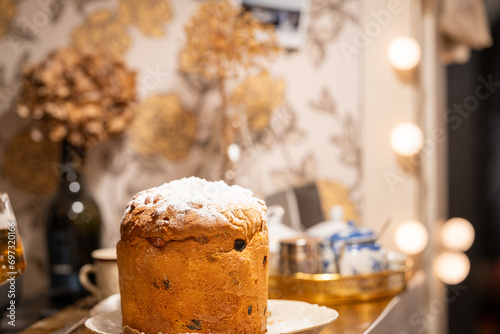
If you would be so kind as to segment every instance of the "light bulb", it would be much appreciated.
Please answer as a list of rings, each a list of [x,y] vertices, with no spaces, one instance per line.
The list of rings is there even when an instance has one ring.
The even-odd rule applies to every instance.
[[[398,249],[407,254],[412,255],[417,254],[423,251],[427,245],[428,241],[428,233],[425,227],[421,222],[413,220],[409,220],[402,223],[396,228],[394,236],[396,247],[397,245]]]
[[[470,269],[470,262],[468,257],[464,253],[458,252],[443,252],[437,256],[434,265],[434,269],[436,274],[442,282],[451,285],[459,284],[466,278],[469,273]]]
[[[410,122],[406,122],[398,125],[393,129],[390,135],[390,141],[392,149],[399,155],[403,156],[408,157],[414,156],[420,152],[423,146],[424,138],[422,130],[415,124]]]
[[[388,50],[388,59],[392,66],[399,70],[410,70],[416,67],[420,61],[421,57],[421,50],[420,46],[416,40],[410,37],[406,36],[402,36],[395,39],[390,43]]]
[[[470,222],[462,218],[452,218],[445,222],[442,227],[440,235],[443,246],[449,250],[466,251],[471,247],[474,241],[475,235],[474,228]]]

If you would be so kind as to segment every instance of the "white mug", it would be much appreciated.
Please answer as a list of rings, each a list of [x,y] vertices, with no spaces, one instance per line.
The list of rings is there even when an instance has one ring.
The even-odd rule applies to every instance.
[[[79,278],[80,282],[84,288],[95,296],[99,300],[103,300],[103,299],[119,292],[118,268],[117,263],[116,247],[104,248],[93,251],[91,255],[94,260],[94,264],[86,264],[79,270]],[[97,284],[93,284],[89,279],[89,273],[95,274]]]

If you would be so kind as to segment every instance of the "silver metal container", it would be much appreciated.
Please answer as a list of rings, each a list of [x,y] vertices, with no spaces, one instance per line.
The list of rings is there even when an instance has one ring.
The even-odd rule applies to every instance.
[[[296,237],[294,238],[281,240],[280,244],[281,266],[281,271],[283,275],[293,275],[297,273],[306,273],[315,274],[321,272],[320,239],[311,237]]]

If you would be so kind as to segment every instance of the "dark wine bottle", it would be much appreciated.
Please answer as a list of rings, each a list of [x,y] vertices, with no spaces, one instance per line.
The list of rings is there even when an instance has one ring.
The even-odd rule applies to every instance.
[[[86,190],[81,175],[83,156],[82,152],[63,141],[63,162],[60,166],[60,185],[48,208],[47,223],[47,238],[50,267],[50,283],[53,290],[57,291],[60,296],[64,295],[72,299],[85,293],[79,282],[78,275],[80,269],[84,264],[92,262],[91,252],[99,247],[101,230],[101,218],[97,203]]]

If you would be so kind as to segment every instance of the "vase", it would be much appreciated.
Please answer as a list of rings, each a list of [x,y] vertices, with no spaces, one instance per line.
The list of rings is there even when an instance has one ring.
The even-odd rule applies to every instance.
[[[56,300],[73,300],[87,294],[80,284],[78,277],[79,271],[84,264],[92,262],[91,252],[99,247],[101,231],[101,217],[97,203],[86,189],[82,174],[82,168],[85,152],[72,146],[66,142],[62,142],[62,158],[63,162],[59,165],[60,169],[59,187],[49,205],[47,217],[47,239],[50,269],[50,285]]]

